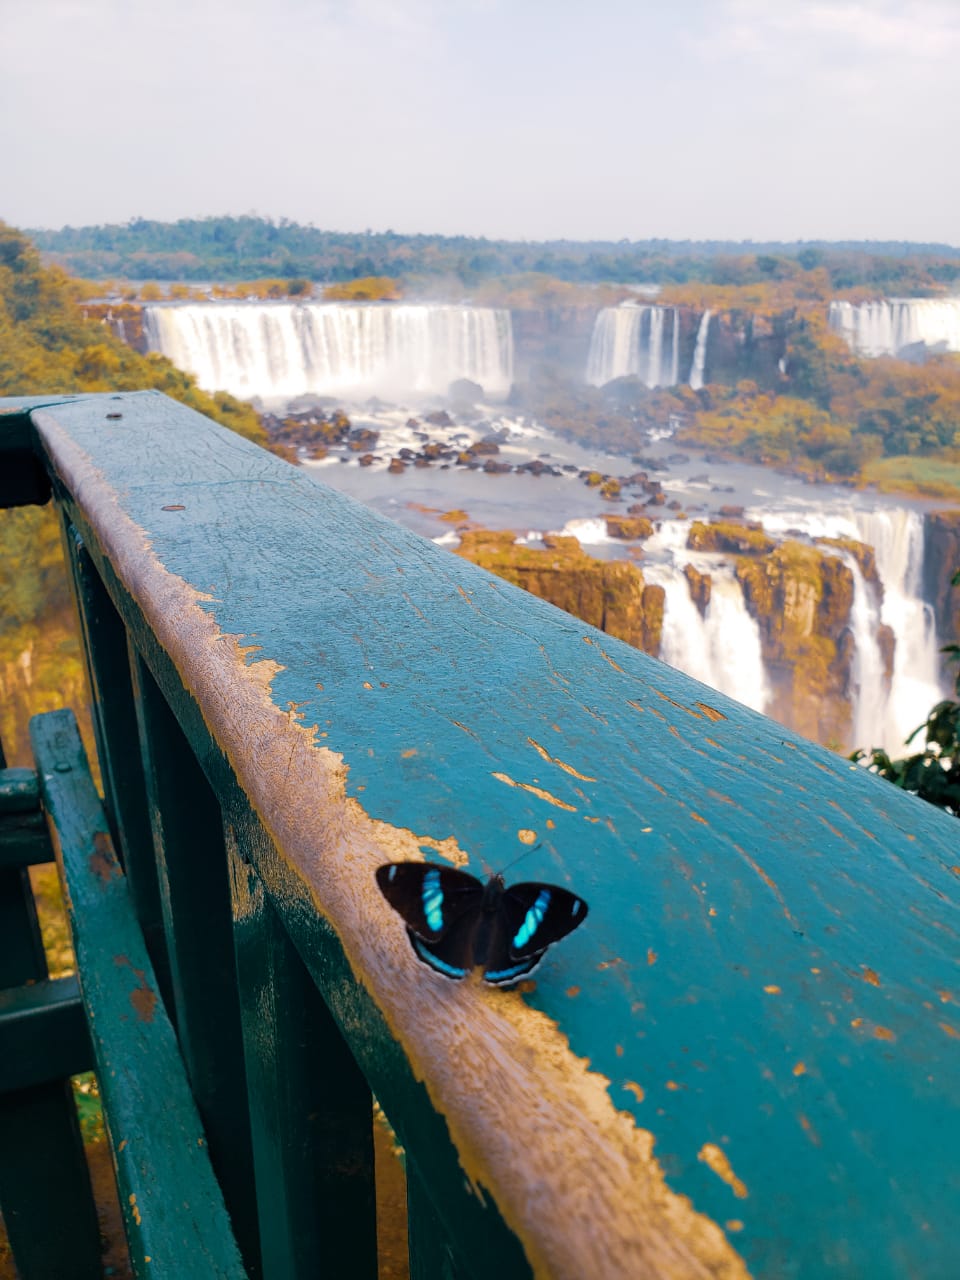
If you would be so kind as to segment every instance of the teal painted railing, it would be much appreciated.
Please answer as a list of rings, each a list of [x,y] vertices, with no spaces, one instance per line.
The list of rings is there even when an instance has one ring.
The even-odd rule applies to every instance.
[[[412,1275],[419,1277],[789,1277],[954,1278],[958,1268],[960,999],[956,822],[785,729],[397,527],[203,418],[151,392],[0,406],[4,503],[42,500],[48,482],[64,529],[89,667],[107,817],[99,817],[68,716],[41,717],[32,731],[44,803],[73,903],[82,993],[101,1070],[123,1071],[130,1029],[170,1018],[163,1080],[183,1069],[203,1132],[145,1115],[134,1136],[123,1080],[105,1100],[123,1191],[144,1175],[122,1143],[204,1146],[248,1273],[268,1277],[376,1274],[370,1093],[380,1102],[406,1153]],[[424,856],[501,869],[530,847],[520,877],[569,885],[591,905],[586,924],[551,950],[533,982],[511,993],[447,980],[420,963],[373,877],[380,863]],[[150,1214],[178,1223],[178,1187],[158,1178],[146,1192]],[[149,1274],[219,1274],[184,1247]],[[155,1229],[140,1201],[129,1215],[134,1256],[149,1252],[137,1234]]]

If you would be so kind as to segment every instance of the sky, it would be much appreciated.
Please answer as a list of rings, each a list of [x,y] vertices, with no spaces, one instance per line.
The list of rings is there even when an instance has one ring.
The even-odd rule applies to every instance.
[[[960,244],[960,0],[94,0],[0,0],[0,219],[24,228],[251,213],[345,231],[387,230],[526,239],[893,239]]]

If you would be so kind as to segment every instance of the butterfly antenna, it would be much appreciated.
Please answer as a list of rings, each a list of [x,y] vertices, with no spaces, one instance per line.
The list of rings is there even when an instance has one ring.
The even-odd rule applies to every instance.
[[[502,875],[530,854],[542,847],[542,842],[538,842],[537,844],[526,849],[502,869],[500,873]]]

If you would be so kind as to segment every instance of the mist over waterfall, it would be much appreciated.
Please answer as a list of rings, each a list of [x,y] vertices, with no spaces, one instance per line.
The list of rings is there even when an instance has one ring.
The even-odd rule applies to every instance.
[[[845,339],[854,351],[865,356],[896,355],[906,348],[919,345],[942,351],[960,351],[960,298],[902,299],[895,298],[856,304],[844,301],[830,302],[828,317],[829,327]]]
[[[589,384],[600,386],[620,376],[638,376],[648,388],[674,386],[679,382],[679,310],[675,308],[628,303],[621,306],[601,309],[595,322],[588,358],[586,379]]]
[[[205,391],[226,390],[240,397],[289,398],[308,392],[330,396],[444,394],[455,379],[468,379],[481,385],[489,397],[505,397],[513,380],[513,342],[510,312],[498,309],[458,306],[386,304],[359,305],[310,303],[219,304],[147,305],[143,315],[149,346],[194,375]]]

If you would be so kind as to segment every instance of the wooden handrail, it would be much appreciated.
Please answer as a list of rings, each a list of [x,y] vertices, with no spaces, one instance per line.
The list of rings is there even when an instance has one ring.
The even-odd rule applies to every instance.
[[[460,1275],[572,1277],[952,1275],[955,1153],[960,1129],[957,827],[952,819],[691,679],[486,574],[160,395],[143,393],[89,397],[29,414],[71,550],[97,704],[95,720],[115,833],[222,1178],[247,1150],[255,1177],[224,1188],[228,1206],[259,1215],[260,1245],[239,1240],[244,1253],[306,1275],[305,1248],[341,1248],[340,1265],[370,1273],[361,1232],[370,1215],[362,1178],[334,1177],[322,1159],[284,1149],[305,1114],[321,1117],[311,1141],[364,1158],[358,1126],[367,1105],[351,1066],[355,1060],[406,1149],[412,1228],[441,1235]],[[566,884],[591,904],[587,923],[551,951],[529,989],[505,992],[444,979],[419,962],[373,877],[381,862],[426,856],[498,869],[534,843],[521,877]],[[217,1102],[231,1085],[230,1114],[243,1102],[250,1128],[232,1139]],[[330,1064],[322,1090],[304,1064]]]

